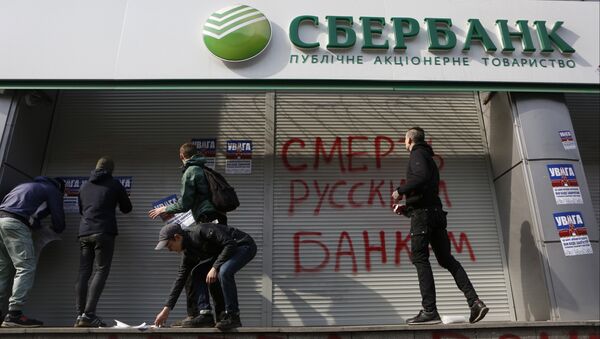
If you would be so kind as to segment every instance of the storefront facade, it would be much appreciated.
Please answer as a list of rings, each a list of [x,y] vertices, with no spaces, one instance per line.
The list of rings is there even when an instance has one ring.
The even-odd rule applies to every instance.
[[[146,217],[154,202],[178,192],[180,175],[177,148],[188,140],[204,141],[214,153],[215,166],[236,187],[242,206],[229,215],[230,224],[251,233],[259,246],[258,255],[237,277],[243,323],[247,326],[397,324],[421,308],[415,269],[410,262],[409,220],[391,213],[391,193],[404,177],[408,155],[403,143],[405,130],[415,125],[425,128],[441,172],[440,193],[449,215],[451,250],[465,267],[481,297],[491,309],[486,320],[504,321],[525,320],[598,319],[597,298],[598,272],[598,158],[594,151],[598,138],[598,46],[598,3],[531,2],[519,6],[518,12],[500,3],[471,2],[453,6],[431,2],[437,8],[382,2],[352,5],[311,1],[286,8],[264,1],[249,1],[246,7],[182,2],[175,4],[115,1],[90,8],[70,7],[66,13],[37,7],[19,38],[3,39],[15,51],[0,60],[3,87],[0,104],[4,119],[2,181],[3,194],[15,184],[37,174],[71,178],[86,177],[99,155],[111,155],[117,162],[115,174],[130,179],[134,213],[119,217],[119,235],[111,274],[97,313],[132,323],[150,320],[161,307],[177,269],[178,256],[152,251],[161,223]],[[43,251],[28,310],[48,323],[69,325],[74,315],[74,285],[78,268],[77,214],[67,211],[67,231]],[[574,211],[584,216],[589,245],[579,246],[589,253],[567,256],[551,216]],[[468,306],[447,271],[434,268],[440,314],[464,315]],[[564,204],[552,195],[549,172],[570,163],[576,172],[581,201]],[[24,44],[44,17],[54,18],[39,44]],[[548,111],[552,126],[532,123],[526,113],[537,108]],[[556,282],[566,276],[581,275],[580,294]],[[230,33],[247,28],[252,39],[246,46]],[[574,274],[556,268],[574,264],[582,266]],[[527,295],[540,295],[536,306],[527,305]],[[544,140],[538,154],[529,148],[537,140]],[[523,91],[573,93],[568,95],[519,93]],[[28,5],[12,4],[12,12],[22,13]],[[173,317],[185,315],[182,298]]]

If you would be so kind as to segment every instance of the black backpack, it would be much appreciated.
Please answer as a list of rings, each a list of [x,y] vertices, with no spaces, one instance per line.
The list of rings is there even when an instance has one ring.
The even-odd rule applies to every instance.
[[[240,204],[236,193],[234,189],[220,173],[210,168],[203,166],[204,173],[208,184],[211,195],[211,202],[219,212],[229,212],[235,210]]]

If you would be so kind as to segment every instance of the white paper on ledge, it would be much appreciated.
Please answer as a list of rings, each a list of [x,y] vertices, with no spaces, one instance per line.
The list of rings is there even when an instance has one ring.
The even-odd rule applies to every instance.
[[[467,321],[467,318],[464,316],[442,316],[441,319],[444,324],[459,323],[463,323]]]
[[[145,322],[137,326],[132,326],[115,319],[116,325],[112,327],[115,328],[133,328],[141,330],[145,330],[149,327],[148,326]]]

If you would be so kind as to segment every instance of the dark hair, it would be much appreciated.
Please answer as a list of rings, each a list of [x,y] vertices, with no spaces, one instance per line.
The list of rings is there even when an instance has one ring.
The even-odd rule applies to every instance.
[[[198,153],[198,150],[195,144],[191,143],[183,143],[185,144],[181,145],[179,150],[180,154],[182,154],[184,158],[190,158]]]
[[[407,136],[411,139],[416,143],[425,141],[425,131],[420,127],[411,127],[407,132]]]

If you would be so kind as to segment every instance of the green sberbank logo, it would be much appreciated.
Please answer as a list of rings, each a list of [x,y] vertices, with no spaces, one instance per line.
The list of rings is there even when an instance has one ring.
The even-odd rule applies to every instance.
[[[270,41],[272,32],[270,23],[264,14],[254,8],[244,5],[234,5],[215,12],[208,18],[204,26],[203,35],[204,43],[211,53],[222,60],[234,62],[244,61],[257,56],[267,47]]]

